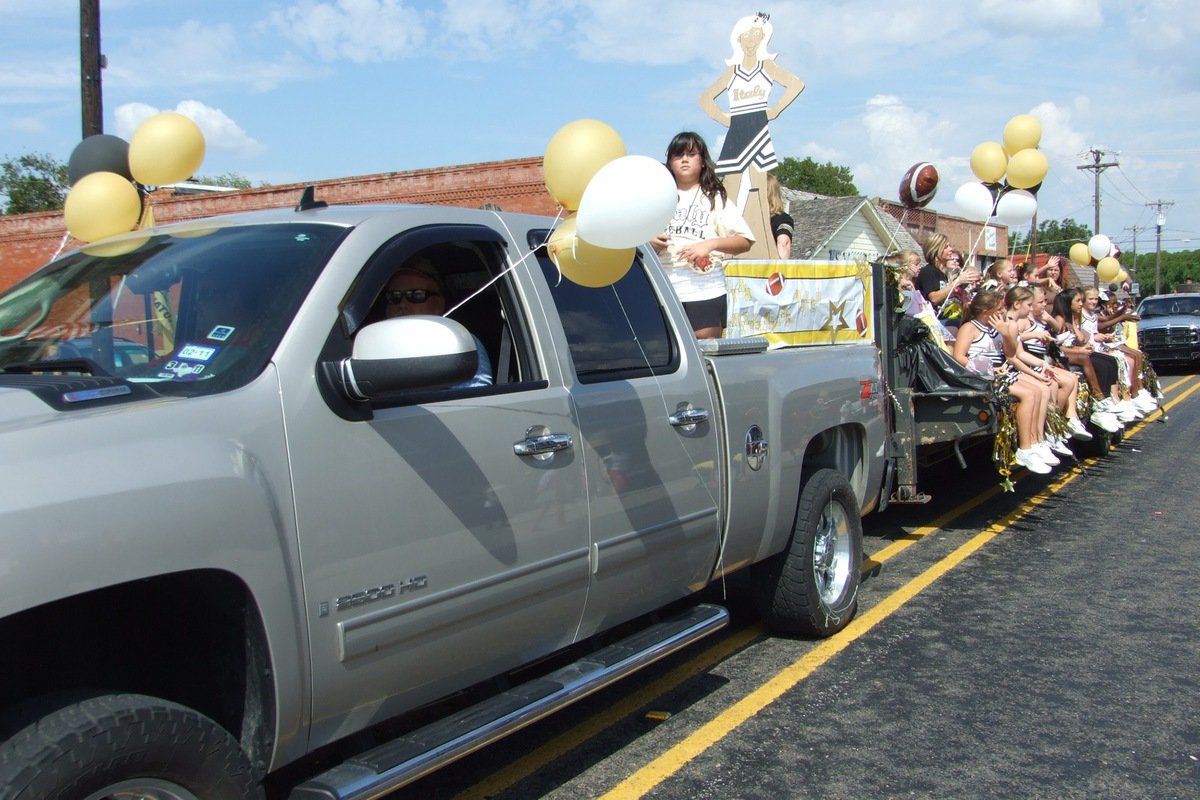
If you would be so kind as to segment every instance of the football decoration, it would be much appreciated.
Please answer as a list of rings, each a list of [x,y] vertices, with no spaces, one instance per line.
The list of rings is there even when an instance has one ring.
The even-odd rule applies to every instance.
[[[934,197],[938,188],[939,176],[936,168],[932,163],[922,162],[911,166],[904,175],[899,187],[899,199],[906,208],[920,208],[928,204]]]
[[[785,284],[784,278],[780,273],[776,272],[770,275],[767,280],[766,289],[768,293],[773,296],[778,296],[782,291]]]

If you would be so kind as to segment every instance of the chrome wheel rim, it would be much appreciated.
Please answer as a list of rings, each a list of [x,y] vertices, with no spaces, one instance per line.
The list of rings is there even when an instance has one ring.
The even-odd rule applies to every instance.
[[[849,519],[842,505],[831,499],[824,508],[819,518],[814,542],[813,563],[814,584],[822,603],[828,606],[835,605],[844,594],[851,581],[851,553],[852,541]]]

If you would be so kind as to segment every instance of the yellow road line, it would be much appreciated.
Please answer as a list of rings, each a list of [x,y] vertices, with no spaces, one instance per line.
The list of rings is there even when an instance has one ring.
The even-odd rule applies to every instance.
[[[479,800],[494,796],[533,774],[555,759],[563,755],[672,690],[687,680],[706,671],[766,634],[767,630],[763,624],[757,623],[733,633],[686,663],[671,670],[636,692],[623,698],[608,708],[550,740],[455,796],[455,800]]]
[[[870,609],[856,617],[847,627],[833,638],[822,640],[810,651],[661,755],[618,784],[603,796],[600,800],[624,800],[641,797],[781,696],[928,587],[1013,524],[1060,491],[1083,473],[1073,470],[1020,505]],[[1199,382],[1163,407],[1164,411],[1172,408],[1200,387]]]
[[[685,663],[671,670],[636,692],[623,698],[612,706],[555,737],[455,796],[455,800],[479,800],[499,794],[628,716],[636,712],[692,677],[702,673],[768,633],[766,627],[760,623],[747,627],[721,640]],[[864,559],[863,573],[870,572],[920,540],[938,531],[951,522],[997,494],[1000,487],[994,486],[962,504]],[[1049,486],[1044,492],[1054,493],[1077,475],[1073,473],[1069,478]],[[1183,379],[1163,390],[1168,391],[1190,379]],[[1177,404],[1186,394],[1166,405],[1164,410]],[[825,640],[830,642],[846,637],[844,630],[835,640]],[[873,609],[863,614],[864,619],[873,613]],[[1198,382],[1187,394],[1200,387]],[[847,631],[855,626],[852,622]]]
[[[1077,478],[1080,473],[1073,472],[1050,486],[1041,494],[1027,501],[880,602],[854,619],[846,628],[834,637],[820,641],[812,650],[719,714],[692,734],[643,767],[602,796],[602,800],[623,800],[642,796],[785,693],[881,622],[922,591],[1054,493]]]

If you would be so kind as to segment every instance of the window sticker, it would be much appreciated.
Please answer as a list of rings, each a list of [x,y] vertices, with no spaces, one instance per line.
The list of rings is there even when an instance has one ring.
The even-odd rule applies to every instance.
[[[191,343],[187,343],[181,347],[176,356],[177,359],[207,363],[221,349],[218,347]]]
[[[180,360],[170,360],[164,365],[163,370],[158,373],[158,377],[164,379],[182,381],[198,380],[206,370],[206,365]]]
[[[210,340],[225,342],[232,336],[236,329],[232,326],[224,325],[218,325],[212,329],[206,338]]]

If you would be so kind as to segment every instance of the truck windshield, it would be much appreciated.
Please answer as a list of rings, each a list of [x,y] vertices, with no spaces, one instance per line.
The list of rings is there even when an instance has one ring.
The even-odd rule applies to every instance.
[[[88,246],[49,264],[0,296],[0,373],[98,375],[147,384],[160,393],[191,396],[214,393],[245,384],[264,368],[312,283],[349,229],[326,224],[280,223],[232,226],[132,236]]]
[[[1139,315],[1144,318],[1151,318],[1160,316],[1181,315],[1200,315],[1200,297],[1186,296],[1167,297],[1149,298],[1145,300],[1139,310]]]

